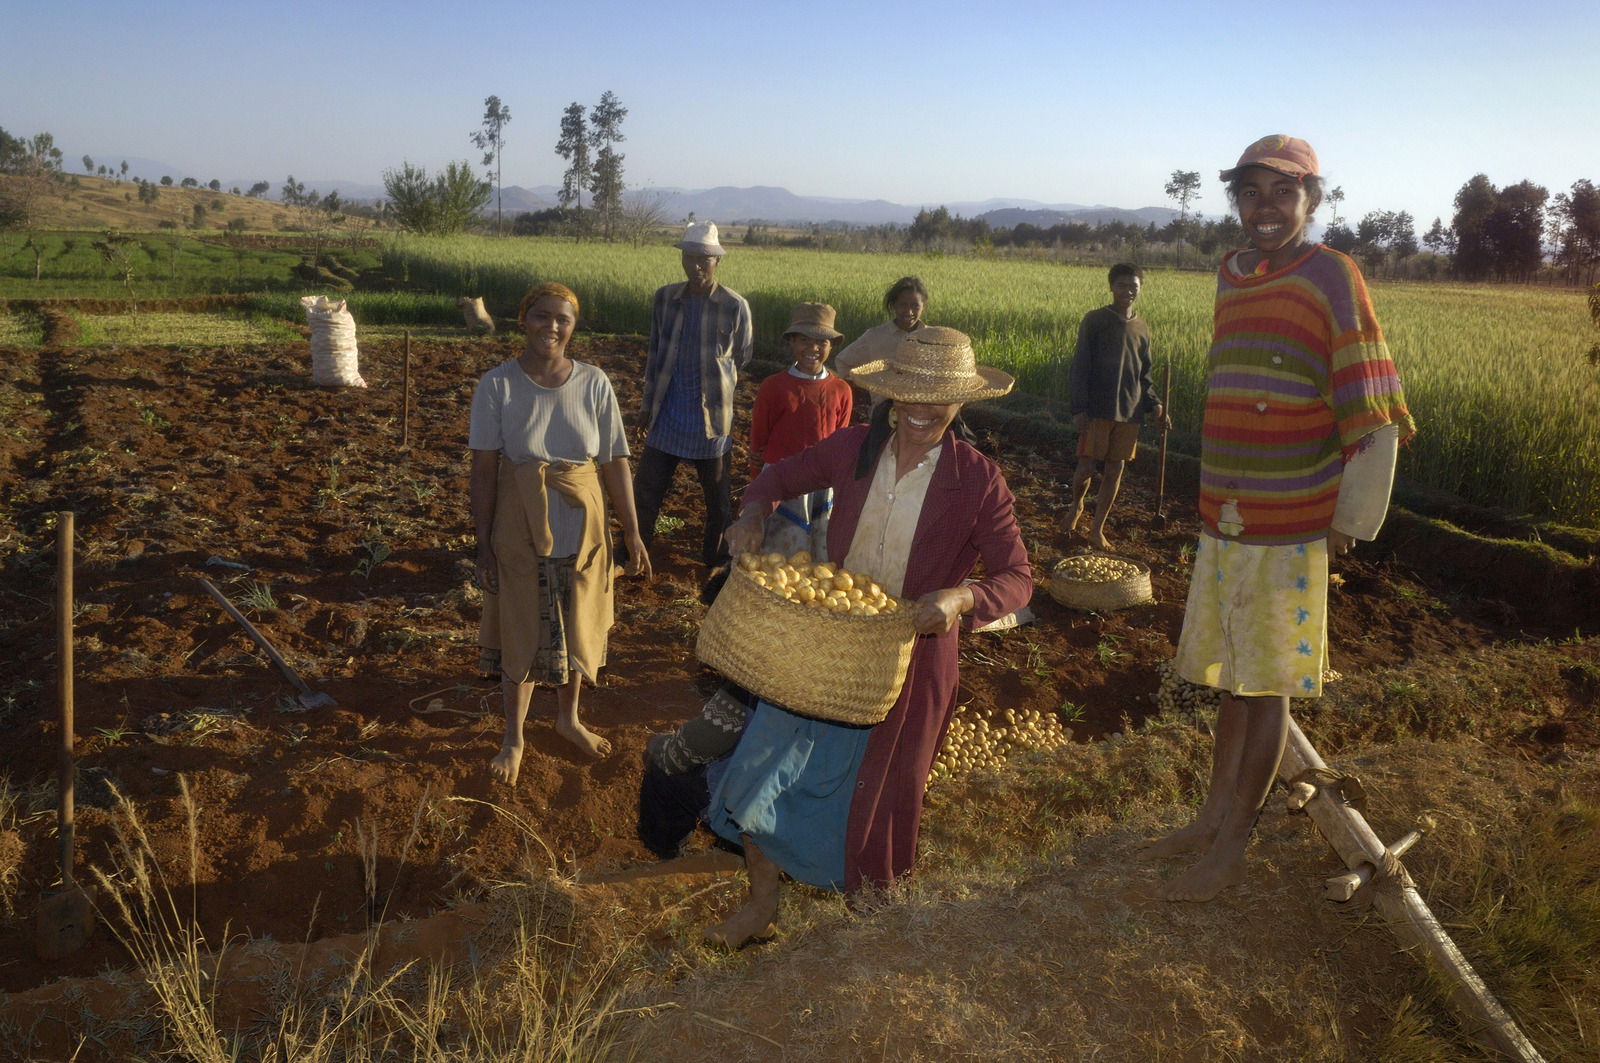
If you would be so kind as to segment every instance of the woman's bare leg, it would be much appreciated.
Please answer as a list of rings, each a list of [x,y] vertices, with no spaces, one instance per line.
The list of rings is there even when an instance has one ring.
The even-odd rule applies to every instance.
[[[502,682],[502,693],[505,718],[505,734],[501,751],[491,760],[490,771],[495,779],[507,785],[514,785],[517,779],[523,752],[523,729],[535,684],[531,682],[519,683],[503,677]]]
[[[1286,742],[1289,716],[1289,698],[1270,696],[1234,699],[1242,703],[1246,715],[1241,756],[1226,814],[1207,853],[1192,867],[1169,884],[1163,894],[1170,900],[1207,901],[1226,887],[1242,881],[1245,875],[1245,854],[1252,828],[1274,781]]]
[[[746,903],[728,918],[705,929],[702,936],[706,942],[732,948],[737,948],[754,939],[771,937],[774,933],[780,897],[780,873],[776,865],[766,858],[748,835],[740,835],[744,849],[749,889]]]
[[[555,726],[556,732],[590,756],[598,758],[608,755],[612,747],[607,739],[588,730],[578,719],[578,708],[582,677],[577,668],[569,668],[569,682],[557,689],[557,716]]]
[[[1246,723],[1245,706],[1230,694],[1225,693],[1219,709],[1209,788],[1201,809],[1193,821],[1176,831],[1146,844],[1143,850],[1145,854],[1154,857],[1165,857],[1187,853],[1204,853],[1210,848],[1222,826],[1233,798],[1243,752]]]

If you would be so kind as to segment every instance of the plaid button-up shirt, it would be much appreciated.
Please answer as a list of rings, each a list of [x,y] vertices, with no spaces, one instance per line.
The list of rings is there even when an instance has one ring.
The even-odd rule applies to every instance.
[[[701,375],[700,397],[706,438],[731,435],[733,416],[733,398],[740,369],[747,365],[753,353],[753,327],[749,306],[743,297],[722,285],[716,285],[704,300],[696,351],[681,351],[682,313],[687,281],[661,287],[655,294],[644,379],[642,405],[650,425],[654,426],[680,356],[697,359]]]

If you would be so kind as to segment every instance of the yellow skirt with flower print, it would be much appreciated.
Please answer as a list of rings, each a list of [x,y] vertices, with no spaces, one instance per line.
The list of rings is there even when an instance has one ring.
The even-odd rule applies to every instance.
[[[1201,533],[1175,664],[1179,675],[1193,683],[1220,688],[1240,696],[1320,697],[1326,660],[1328,575],[1326,541],[1284,546],[1244,544]]]

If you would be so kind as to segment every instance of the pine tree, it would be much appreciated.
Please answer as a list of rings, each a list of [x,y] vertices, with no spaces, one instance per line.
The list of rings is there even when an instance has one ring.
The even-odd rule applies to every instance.
[[[623,170],[624,155],[615,151],[615,144],[626,140],[620,128],[628,112],[613,92],[607,90],[589,116],[590,127],[589,142],[595,152],[593,172],[590,185],[594,206],[601,217],[606,238],[611,241],[614,237],[624,189]]]
[[[482,121],[482,129],[471,134],[471,138],[476,147],[484,152],[482,162],[485,167],[494,167],[491,171],[496,191],[496,231],[500,232],[502,217],[501,195],[502,191],[502,161],[504,141],[504,127],[511,119],[509,109],[504,106],[498,96],[490,95],[485,100],[485,111]]]

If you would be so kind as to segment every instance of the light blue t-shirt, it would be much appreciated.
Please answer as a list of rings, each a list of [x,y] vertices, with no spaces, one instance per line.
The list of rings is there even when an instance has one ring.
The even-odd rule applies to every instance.
[[[472,403],[468,445],[471,450],[498,451],[519,465],[529,461],[595,463],[599,465],[629,454],[621,413],[609,378],[596,365],[574,360],[570,377],[558,388],[546,388],[534,382],[513,358],[485,374],[477,386]],[[577,553],[582,537],[585,514],[552,489],[547,489],[547,506],[554,545],[550,556],[563,557]]]

